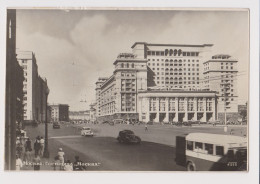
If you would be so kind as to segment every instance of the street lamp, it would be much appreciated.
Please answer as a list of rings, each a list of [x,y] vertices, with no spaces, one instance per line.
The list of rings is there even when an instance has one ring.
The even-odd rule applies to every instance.
[[[47,84],[47,79],[46,81],[46,89],[45,93],[46,97],[46,105],[45,120],[45,141],[44,150],[43,157],[45,158],[49,158],[48,142],[48,123],[47,116],[48,112],[47,114],[48,110],[48,105],[47,101],[48,103],[48,98],[49,90]]]

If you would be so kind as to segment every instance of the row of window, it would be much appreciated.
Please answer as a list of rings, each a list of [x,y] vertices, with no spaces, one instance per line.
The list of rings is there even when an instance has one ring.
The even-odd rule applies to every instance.
[[[199,56],[199,52],[186,52],[185,50],[185,52],[180,49],[179,50],[175,49],[174,50],[172,49],[165,49],[165,51],[147,51],[147,55],[150,56]]]

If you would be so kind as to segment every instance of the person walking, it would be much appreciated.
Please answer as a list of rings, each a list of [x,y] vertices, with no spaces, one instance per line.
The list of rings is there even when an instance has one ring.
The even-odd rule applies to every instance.
[[[64,162],[64,157],[65,153],[64,153],[62,148],[59,148],[59,150],[57,154],[59,159],[62,165]]]
[[[148,127],[146,123],[145,126],[145,131],[148,131]]]
[[[39,148],[40,146],[39,153],[42,158],[44,150],[45,139],[44,141],[43,137],[41,137],[39,142],[40,144]]]
[[[30,150],[31,149],[27,149],[24,154],[24,161],[27,162],[31,162],[32,157],[31,153],[32,149]]]
[[[30,138],[27,138],[26,142],[25,143],[25,151],[29,150],[32,151],[32,147]]]
[[[19,171],[20,171],[23,166],[23,165],[22,161],[18,155],[16,155],[16,170]]]
[[[39,140],[37,137],[34,143],[34,144],[35,158],[38,154],[39,156],[40,144]]]

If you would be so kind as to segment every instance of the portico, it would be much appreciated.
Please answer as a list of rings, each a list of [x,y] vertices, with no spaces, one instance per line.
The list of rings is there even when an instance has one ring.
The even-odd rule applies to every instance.
[[[181,121],[179,122],[187,121],[191,120],[196,121],[198,120],[202,122],[213,121],[216,119],[216,93],[211,91],[183,91],[178,90],[174,91],[146,91],[138,93],[138,106],[139,120],[145,122],[152,121],[156,123],[163,122],[176,122]]]

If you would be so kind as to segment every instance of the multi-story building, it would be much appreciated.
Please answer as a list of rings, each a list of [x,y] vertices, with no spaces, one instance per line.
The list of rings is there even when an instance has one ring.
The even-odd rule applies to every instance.
[[[100,87],[99,96],[100,94],[100,103],[97,103],[97,109],[100,109],[100,115],[97,117],[101,117],[104,119],[111,117],[116,118],[128,118],[137,119],[138,117],[136,109],[137,109],[137,95],[138,91],[147,89],[147,59],[142,59],[136,58],[136,56],[131,53],[120,53],[114,63],[115,69],[112,76],[107,79]]]
[[[212,91],[195,91],[173,90],[169,91],[155,90],[151,90],[149,91],[143,91],[139,92],[138,97],[138,106],[139,120],[146,122],[150,121],[159,122],[178,122],[187,121],[191,120],[196,121],[198,120],[202,122],[212,121],[216,120],[216,109],[217,101],[216,93]]]
[[[90,111],[88,110],[84,111],[70,111],[69,114],[69,119],[72,120],[90,120]]]
[[[90,104],[89,117],[89,119],[91,122],[95,122],[97,118],[97,114],[96,107],[97,106],[96,103],[91,103],[93,104]]]
[[[52,104],[54,105],[50,105],[51,109],[51,121],[55,122],[58,121],[67,121],[68,123],[69,119],[69,105],[65,104]]]
[[[23,95],[24,109],[24,120],[30,120],[28,121],[34,120],[43,122],[46,118],[46,110],[47,96],[49,92],[48,86],[47,84],[47,80],[42,78],[38,75],[38,68],[36,58],[34,53],[29,51],[22,51],[17,53],[17,59],[20,65],[23,69],[24,76],[23,87],[24,97]]]
[[[228,55],[218,54],[220,55],[214,55],[210,60],[203,62],[204,68],[204,90],[216,91],[218,95],[218,113],[219,119],[223,121],[225,109],[226,109],[227,114],[229,121],[236,121],[238,113],[238,104],[237,81],[237,72],[238,74],[237,63],[238,61],[234,59]]]
[[[96,83],[96,90],[95,88],[96,92],[96,104],[97,102],[96,109],[96,115],[99,116],[101,115],[101,111],[100,107],[101,101],[100,95],[101,89],[102,84],[109,78],[105,77],[99,77],[97,82]]]
[[[135,54],[137,58],[147,59],[148,73],[148,87],[155,86],[162,88],[175,89],[183,89],[188,90],[199,89],[202,87],[199,79],[203,78],[203,62],[207,61],[209,57],[210,50],[213,45],[211,44],[195,45],[167,44],[154,44],[143,42],[136,42],[132,47],[134,56]]]

